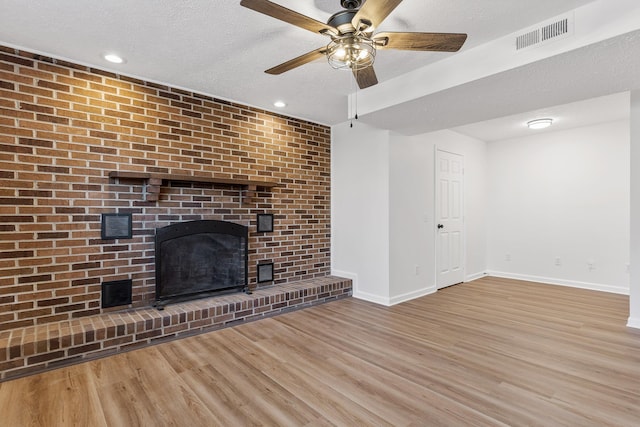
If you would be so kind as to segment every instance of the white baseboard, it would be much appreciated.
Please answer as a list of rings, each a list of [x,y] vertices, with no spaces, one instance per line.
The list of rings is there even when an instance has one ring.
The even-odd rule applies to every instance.
[[[488,275],[486,272],[478,272],[480,273],[476,273],[468,275],[465,278],[465,282],[470,282],[479,279]]]
[[[354,273],[338,270],[333,270],[332,268],[331,275],[348,279],[352,280],[352,296],[355,298],[387,306],[389,306],[390,302],[388,296],[382,296],[361,291],[359,288],[358,275]]]
[[[529,275],[517,274],[505,272],[493,271],[487,271],[485,275],[496,277],[537,282],[547,284],[565,286],[577,288],[613,293],[625,295],[629,295],[629,289],[627,288],[613,286],[609,285],[560,279]]]
[[[354,290],[353,295],[354,298],[359,299],[377,304],[387,306],[391,305],[389,297],[377,295],[365,292],[359,291]]]
[[[396,296],[390,298],[390,304],[388,305],[393,305],[397,304],[417,298],[431,294],[436,292],[437,288],[434,286],[425,288],[415,291],[403,294]]]
[[[352,280],[353,286],[353,297],[385,306],[390,306],[433,293],[437,291],[436,287],[431,287],[422,289],[390,298],[387,296],[382,296],[362,291],[359,289],[358,278],[358,274],[337,270],[332,270],[331,275]]]
[[[630,317],[628,319],[627,327],[635,328],[640,329],[640,318],[636,318]]]
[[[353,297],[359,299],[386,306],[391,306],[417,298],[431,294],[438,290],[434,287],[430,287],[392,297],[382,296],[360,291],[353,291]]]
[[[334,276],[340,277],[352,280],[354,290],[357,288],[358,276],[357,274],[338,270],[333,270],[332,268],[331,273],[331,275]]]
[[[352,296],[355,298],[367,301],[386,306],[390,306],[390,300],[388,296],[382,296],[362,291],[359,289],[358,276],[356,273],[354,273],[338,270],[333,270],[332,268],[331,275],[341,277],[352,280]]]

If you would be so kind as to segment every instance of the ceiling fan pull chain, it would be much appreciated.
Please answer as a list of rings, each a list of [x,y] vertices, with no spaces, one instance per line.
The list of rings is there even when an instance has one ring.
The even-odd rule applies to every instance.
[[[353,90],[354,86],[353,82],[358,80],[358,76],[359,70],[355,69],[353,73],[353,77],[351,80],[351,88],[354,94],[354,98],[353,107],[354,113],[352,117],[356,120],[358,120],[358,95],[359,85],[356,85],[355,90],[354,92]],[[353,127],[353,118],[351,121],[350,127]]]
[[[358,120],[358,97],[359,85],[356,85],[355,90],[355,103],[354,101],[355,107],[355,115],[354,113],[355,120]],[[357,75],[359,72],[358,68],[357,70],[356,68],[356,78],[357,80]]]
[[[350,120],[350,128],[353,128],[353,118],[352,113],[351,115],[353,109],[353,105],[351,105],[351,102],[348,102],[348,116]],[[353,82],[354,80],[350,74],[352,73],[349,73],[350,85],[350,91],[352,94],[353,90]]]

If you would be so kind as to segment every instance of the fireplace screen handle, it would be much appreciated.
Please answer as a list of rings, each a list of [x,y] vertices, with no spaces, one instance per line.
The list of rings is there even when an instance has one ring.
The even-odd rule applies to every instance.
[[[443,224],[439,224],[438,223],[437,228],[440,229],[444,228],[444,225]]]

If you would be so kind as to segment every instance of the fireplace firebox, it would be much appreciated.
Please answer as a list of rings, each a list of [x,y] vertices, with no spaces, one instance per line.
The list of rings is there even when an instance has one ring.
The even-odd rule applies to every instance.
[[[217,293],[248,290],[248,227],[230,222],[211,220],[200,220],[179,223],[156,229],[155,243],[156,279],[156,306],[161,310],[167,303],[213,295]]]

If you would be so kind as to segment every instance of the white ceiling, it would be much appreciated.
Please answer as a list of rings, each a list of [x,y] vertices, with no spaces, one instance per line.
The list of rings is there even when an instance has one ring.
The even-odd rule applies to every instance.
[[[640,55],[631,53],[640,51],[640,30],[551,57],[483,78],[404,103],[375,111],[361,117],[361,121],[383,129],[387,129],[408,135],[414,135],[442,129],[447,129],[516,114],[523,114],[550,107],[626,91],[632,88],[640,88]],[[496,125],[505,121],[496,121]]]
[[[534,135],[542,133],[559,131],[573,128],[629,119],[630,115],[630,96],[628,92],[614,94],[566,104],[542,108],[524,113],[516,114],[453,128],[454,131],[488,142]],[[527,127],[527,122],[533,120],[543,118],[552,118],[553,122],[552,126],[542,130],[532,130]]]
[[[324,61],[315,62],[278,76],[266,75],[263,70],[326,44],[326,38],[241,7],[238,0],[0,0],[0,43],[143,79],[159,82],[233,101],[274,111],[273,102],[280,98],[288,104],[280,113],[330,125],[347,120],[347,96],[354,88],[350,73],[334,70]],[[560,85],[552,96],[536,97],[533,90],[520,91],[523,96],[529,94],[534,98],[528,101],[507,90],[490,103],[486,93],[497,94],[496,89],[517,87],[532,78],[546,79],[562,59],[554,58],[509,72],[498,74],[427,97],[366,115],[361,120],[405,133],[413,133],[463,125],[504,115],[626,90],[621,84],[612,84],[606,74],[602,77],[604,88],[596,91],[570,85],[566,90]],[[404,0],[378,29],[384,31],[464,32],[470,36],[460,53],[589,3],[595,0],[490,0],[480,1],[458,0]],[[375,67],[380,84],[411,71],[424,67],[457,54],[389,51],[378,52]],[[339,0],[277,0],[278,3],[323,22],[339,8]],[[572,66],[561,73],[562,81],[570,81],[572,72],[594,56],[592,51],[567,56]],[[115,65],[105,62],[101,55],[113,51],[127,58],[125,64]],[[629,58],[631,70],[640,62],[640,55],[621,54],[615,45],[612,50]],[[430,111],[431,121],[415,117],[416,111]],[[640,48],[640,36],[629,40],[628,48]],[[601,85],[592,74],[584,76],[597,89]],[[504,101],[505,105],[488,114],[487,107]],[[470,96],[483,102],[467,102]],[[603,45],[597,54],[612,46]],[[472,134],[474,128],[470,127],[463,131]]]

